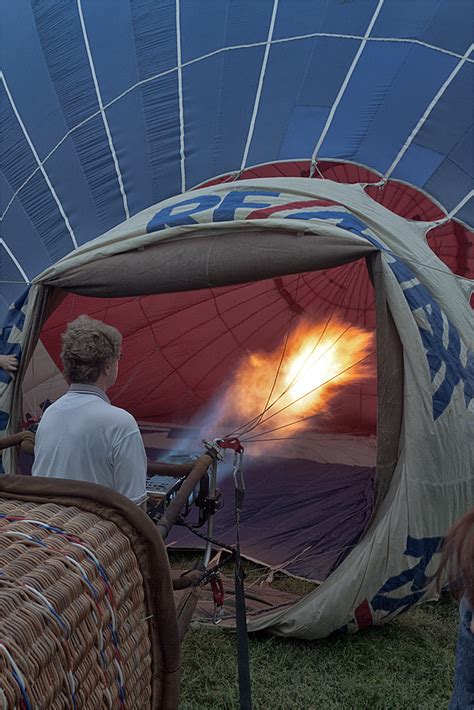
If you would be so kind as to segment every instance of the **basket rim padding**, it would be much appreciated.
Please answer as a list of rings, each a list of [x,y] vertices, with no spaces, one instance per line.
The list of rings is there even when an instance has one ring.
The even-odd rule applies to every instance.
[[[133,551],[136,556],[143,579],[146,612],[150,619],[152,663],[152,709],[171,710],[178,707],[181,669],[181,653],[177,615],[173,592],[170,567],[165,545],[155,526],[143,510],[123,495],[111,489],[93,483],[56,478],[34,477],[15,475],[0,475],[0,497],[39,504],[48,503],[75,507],[83,511],[96,514],[103,519],[114,523],[123,531],[123,520],[134,529],[141,544],[135,546],[134,539],[130,540]]]

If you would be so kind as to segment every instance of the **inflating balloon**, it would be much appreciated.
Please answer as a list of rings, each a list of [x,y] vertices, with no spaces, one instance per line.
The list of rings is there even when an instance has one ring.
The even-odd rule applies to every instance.
[[[66,389],[60,373],[60,335],[69,321],[84,312],[119,327],[124,336],[123,357],[111,400],[137,417],[149,450],[193,449],[199,439],[238,434],[246,449],[247,495],[241,535],[242,552],[275,568],[322,583],[304,602],[251,617],[250,628],[310,639],[381,623],[431,595],[428,584],[437,567],[440,537],[474,502],[473,418],[474,344],[471,298],[473,288],[472,77],[474,57],[466,1],[401,3],[391,0],[308,2],[290,0],[174,2],[136,0],[48,2],[17,1],[3,7],[4,65],[2,76],[1,281],[4,320],[1,348],[21,359],[16,377],[0,370],[0,429],[12,435]],[[232,517],[223,510],[217,534],[231,540]]]

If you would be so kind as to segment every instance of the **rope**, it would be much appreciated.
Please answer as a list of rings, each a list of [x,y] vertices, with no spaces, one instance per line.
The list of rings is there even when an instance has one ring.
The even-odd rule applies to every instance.
[[[323,386],[336,379],[341,375],[363,362],[373,355],[374,350],[367,355],[338,373],[334,376],[326,380],[316,387],[299,397],[264,419],[260,423],[262,424],[289,408],[291,407],[299,401],[303,399],[319,389]],[[255,437],[251,437],[247,439],[241,439],[244,442],[257,438]],[[302,421],[315,415],[313,414],[297,421]],[[260,433],[265,434],[277,429],[273,429]],[[287,424],[277,428],[284,428],[292,424]],[[297,423],[296,421],[291,423],[293,424]]]
[[[235,429],[230,435],[239,432],[240,435],[248,433],[259,426],[262,421],[263,415],[273,407],[288,391],[292,387],[302,370],[307,361],[309,360],[317,348],[329,325],[336,309],[337,305],[334,302],[332,310],[328,317],[324,327],[320,334],[316,344],[311,352],[302,364],[292,381],[280,395],[268,406],[269,397],[265,406],[260,415],[250,420],[243,425],[239,429]],[[331,345],[323,354],[319,356],[316,362],[334,345],[338,342],[339,338],[331,344]],[[348,270],[345,281],[349,281],[350,271]],[[342,337],[352,325],[351,325],[338,337]],[[282,363],[281,359],[277,375],[278,378],[279,371]],[[288,341],[289,329],[286,336]],[[276,384],[276,377],[275,379],[274,384]],[[294,314],[292,311],[292,318]],[[291,326],[291,319],[290,321],[290,328]]]
[[[283,398],[283,397],[291,388],[295,383],[307,362],[308,362],[316,350],[330,322],[330,318],[329,318],[317,342],[302,364],[294,377],[287,387],[282,391],[278,397],[267,410],[268,411],[279,401]],[[333,343],[320,355],[318,357],[315,362],[318,362],[338,341],[353,325],[349,325]],[[268,419],[279,413],[278,411],[266,419],[262,419],[259,423],[263,423]],[[292,406],[296,401],[286,406]],[[247,433],[253,429],[251,429],[244,433]],[[279,411],[283,411],[283,409]]]
[[[214,538],[208,536],[203,533],[197,531],[193,526],[188,523],[184,519],[180,519],[178,524],[183,526],[190,530],[193,534],[205,541],[209,542],[215,546],[224,549],[234,555],[234,548],[226,544],[221,542]]]
[[[272,405],[268,406],[273,393],[276,386],[285,355],[293,322],[296,312],[292,310],[286,335],[284,345],[278,366],[273,382],[264,407],[261,413],[245,424],[239,430],[235,430],[226,436],[231,436],[238,431],[240,435],[245,434],[252,429],[247,426],[255,423],[254,429],[260,423],[261,419],[265,413]],[[298,275],[295,293],[295,301],[297,297],[300,275]]]

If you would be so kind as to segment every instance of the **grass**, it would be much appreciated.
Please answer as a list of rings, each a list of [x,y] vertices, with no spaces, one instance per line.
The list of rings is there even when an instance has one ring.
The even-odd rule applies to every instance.
[[[416,607],[385,626],[371,628],[354,635],[314,642],[279,638],[261,634],[250,636],[250,648],[253,710],[336,710],[438,710],[448,706],[451,691],[457,624],[457,604],[447,598],[439,602]],[[238,707],[235,637],[232,632],[214,628],[191,627],[185,639],[183,649],[183,673],[180,710],[232,710]],[[290,592],[293,580],[286,580],[283,586]]]

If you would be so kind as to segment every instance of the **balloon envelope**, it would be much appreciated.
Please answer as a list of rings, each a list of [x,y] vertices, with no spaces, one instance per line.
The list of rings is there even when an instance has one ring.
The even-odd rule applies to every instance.
[[[397,326],[396,346],[403,344],[403,362],[388,358],[405,390],[380,402],[374,349],[367,353],[366,372],[331,394],[330,405],[311,418],[301,443],[295,435],[288,443],[277,426],[266,435],[274,458],[249,466],[254,497],[249,500],[248,554],[320,581],[342,562],[337,572],[301,608],[252,625],[270,626],[279,633],[312,637],[384,621],[424,596],[425,575],[445,529],[472,499],[472,478],[464,445],[472,386],[472,333],[466,325],[466,297],[474,271],[472,175],[472,54],[469,1],[447,0],[403,4],[394,0],[359,0],[348,2],[192,0],[18,1],[2,7],[4,61],[0,87],[2,131],[0,192],[2,221],[0,273],[3,312],[38,273],[118,225],[124,239],[153,238],[147,231],[134,233],[128,220],[168,198],[194,200],[191,190],[207,184],[212,205],[244,180],[269,179],[268,193],[280,198],[271,178],[312,178],[306,182],[367,184],[368,199],[354,185],[352,217],[370,220],[381,204],[389,211],[378,225],[389,304]],[[250,279],[237,277],[207,289],[185,290],[194,268],[188,257],[184,276],[176,269],[176,287],[158,295],[139,295],[140,275],[135,274],[135,295],[109,299],[85,296],[90,280],[68,296],[46,323],[25,384],[25,414],[35,414],[65,386],[58,373],[61,330],[82,311],[118,326],[125,333],[121,376],[111,395],[113,402],[128,409],[143,423],[145,435],[172,449],[175,433],[210,415],[223,392],[237,399],[242,361],[271,358],[269,397],[290,335],[303,320],[320,328],[360,328],[375,338],[374,274],[359,256],[330,268],[283,269]],[[385,463],[393,475],[373,519],[374,467],[390,436],[400,448]],[[9,313],[1,344],[20,353],[28,305],[20,304]],[[403,405],[403,428],[377,430],[377,415]],[[305,198],[340,194],[335,185],[306,188]],[[245,213],[236,209],[234,237],[243,244]],[[365,227],[361,238],[369,264],[376,250]],[[447,272],[423,243],[423,238],[452,272]],[[428,489],[433,512],[427,516],[423,495]],[[414,582],[406,598],[399,590],[409,578]],[[5,404],[0,413],[5,428],[11,411]],[[284,205],[287,210],[294,185],[288,184]],[[289,478],[293,481],[293,500],[285,493]],[[400,232],[394,214],[406,219]],[[257,390],[243,386],[249,400]],[[370,521],[370,531],[353,550]],[[341,227],[349,242],[354,233]],[[278,546],[284,558],[272,557]]]

